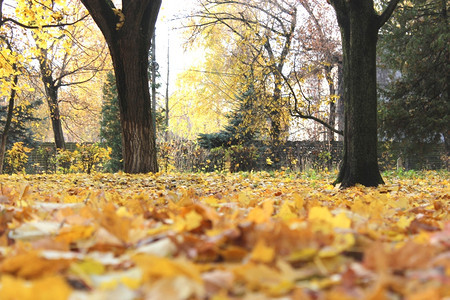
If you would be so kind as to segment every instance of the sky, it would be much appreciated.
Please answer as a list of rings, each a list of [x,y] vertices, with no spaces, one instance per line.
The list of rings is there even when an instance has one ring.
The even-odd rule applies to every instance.
[[[159,65],[159,70],[163,87],[162,86],[160,92],[164,94],[167,74],[167,61],[168,43],[169,45],[169,71],[170,76],[169,85],[169,93],[171,94],[175,89],[175,84],[177,75],[188,69],[192,61],[196,54],[188,51],[186,53],[183,49],[184,38],[182,36],[182,29],[178,29],[182,24],[181,20],[176,20],[179,16],[187,13],[195,7],[195,0],[163,0],[156,25],[156,60]]]

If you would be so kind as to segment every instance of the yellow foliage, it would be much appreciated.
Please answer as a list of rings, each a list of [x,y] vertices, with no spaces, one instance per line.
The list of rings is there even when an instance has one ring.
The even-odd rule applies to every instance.
[[[397,298],[416,299],[427,296],[438,299],[448,297],[447,283],[450,278],[448,259],[448,238],[450,231],[448,173],[427,173],[427,179],[415,178],[393,182],[387,177],[387,184],[377,189],[360,186],[344,190],[330,189],[331,178],[329,173],[320,174],[318,179],[305,180],[302,174],[275,172],[270,176],[266,173],[234,174],[176,174],[168,173],[135,175],[123,174],[16,175],[0,177],[1,186],[0,203],[3,210],[0,216],[0,299],[11,299],[64,299],[86,296],[91,293],[107,298],[116,293],[152,298],[197,299],[221,299],[231,295],[269,299],[278,297],[302,299],[313,292],[318,298],[349,299],[354,295],[359,299],[382,297],[388,291]]]

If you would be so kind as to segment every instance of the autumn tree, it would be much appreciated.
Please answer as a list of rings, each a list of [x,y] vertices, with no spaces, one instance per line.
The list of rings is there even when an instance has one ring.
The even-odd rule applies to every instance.
[[[29,59],[33,57],[37,59],[38,64],[28,63],[27,71],[30,81],[34,86],[36,74],[35,67],[38,66],[42,81],[41,87],[36,85],[36,89],[41,91],[47,101],[56,144],[58,148],[64,148],[64,137],[62,127],[62,117],[59,104],[64,100],[77,110],[82,109],[71,99],[61,99],[60,90],[64,90],[65,95],[72,93],[68,87],[84,83],[90,80],[99,69],[99,65],[103,63],[105,56],[101,54],[104,47],[100,40],[92,39],[93,35],[82,21],[86,21],[87,14],[80,9],[78,1],[66,0],[54,1],[50,0],[38,1],[23,0],[8,3],[9,11],[15,14],[2,15],[2,23],[6,23],[16,27],[22,31],[21,42],[22,48],[21,53]],[[82,36],[91,38],[92,42],[86,44],[86,37],[81,45]],[[31,98],[40,98],[38,92]],[[32,45],[30,41],[36,42]],[[96,47],[92,46],[97,43]]]
[[[234,61],[230,59],[230,48],[234,48],[233,40],[231,35],[225,34],[217,27],[209,32],[207,39],[196,39],[196,43],[189,43],[189,49],[195,51],[202,51],[203,56],[201,60],[193,62],[190,68],[178,75],[177,82],[177,87],[171,95],[171,119],[170,126],[171,132],[178,136],[189,139],[196,139],[199,133],[210,133],[218,131],[227,124],[226,113],[240,105],[236,102],[239,91],[239,83],[240,71]],[[225,45],[229,45],[228,49]]]
[[[223,35],[232,35],[231,44],[223,45],[230,52],[229,59],[235,63],[228,65],[233,72],[238,74],[240,83],[248,86],[252,85],[257,93],[261,93],[259,99],[265,102],[260,105],[264,114],[257,117],[270,120],[270,127],[267,134],[274,143],[283,139],[287,129],[288,120],[285,116],[288,112],[286,98],[282,97],[283,87],[283,74],[286,70],[297,25],[297,9],[295,1],[238,1],[216,0],[201,0],[199,10],[191,14],[192,23],[188,25],[192,30],[191,38],[195,39],[203,34],[208,37],[211,32],[218,31]],[[237,89],[238,90],[245,90],[245,86]]]
[[[3,171],[3,164],[7,143],[8,136],[11,126],[13,116],[16,97],[17,93],[17,89],[19,74],[17,63],[8,61],[8,59],[3,53],[0,57],[0,63],[2,66],[2,70],[4,65],[10,64],[9,68],[10,70],[6,72],[2,71],[0,75],[0,79],[2,80],[2,93],[3,95],[9,86],[9,95],[7,105],[5,120],[3,125],[3,129],[1,133],[0,156],[0,175]],[[11,54],[12,50],[9,41],[3,37],[1,37],[0,42],[1,44],[5,44],[8,51],[4,54]]]
[[[339,29],[332,9],[324,1],[310,0],[298,0],[303,16],[295,42],[295,52],[292,59],[292,71],[284,80],[291,98],[291,113],[294,117],[311,120],[325,127],[328,141],[334,141],[336,134],[343,135],[342,130],[336,129],[336,120],[344,117],[338,113],[336,103],[344,100],[337,87],[342,83],[342,77],[338,71],[342,64],[342,50],[340,46]]]
[[[101,41],[89,40],[93,35],[85,21],[77,22],[86,18],[86,14],[80,8],[80,4],[74,1],[45,3],[30,1],[21,1],[16,8],[16,16],[26,24],[31,33],[34,43],[31,47],[31,52],[38,62],[40,77],[42,82],[43,90],[47,104],[56,148],[65,149],[65,139],[63,131],[63,115],[61,111],[61,101],[68,101],[61,93],[62,88],[66,91],[71,87],[88,82],[101,71],[105,63],[104,46]],[[72,21],[72,25],[51,26],[52,22],[60,23],[63,19],[66,23]]]
[[[315,0],[289,1],[246,1],[202,0],[198,11],[191,15],[193,22],[187,26],[192,30],[191,40],[210,40],[202,44],[218,56],[218,60],[229,61],[220,72],[212,72],[207,81],[212,81],[211,77],[220,77],[220,80],[215,80],[214,85],[221,85],[223,90],[230,91],[230,86],[238,90],[245,86],[252,85],[260,105],[254,107],[254,119],[260,119],[260,122],[252,122],[264,129],[266,120],[270,121],[268,136],[275,142],[287,137],[290,121],[289,112],[295,117],[313,120],[328,128],[330,140],[334,139],[334,134],[342,132],[335,129],[335,106],[337,89],[336,68],[342,61],[339,40],[335,38],[338,29],[335,18],[325,4]],[[234,83],[226,77],[229,73],[235,75]],[[216,39],[217,31],[222,36],[222,40]],[[218,50],[218,45],[223,45],[224,50]],[[329,104],[329,112],[323,110]],[[204,56],[210,55],[208,50]],[[215,71],[210,68],[205,71]]]
[[[0,1],[0,100],[6,100],[5,112],[3,109],[0,115],[1,118],[2,130],[0,134],[1,139],[0,144],[0,175],[3,171],[3,165],[5,153],[7,146],[8,139],[15,141],[26,141],[29,132],[24,126],[24,119],[30,119],[30,107],[31,103],[23,103],[17,106],[17,97],[23,91],[30,90],[26,84],[19,84],[19,78],[23,72],[23,68],[26,58],[21,54],[15,43],[17,36],[12,24],[9,22],[10,18],[9,15],[3,13],[3,1]],[[9,138],[13,134],[13,139]]]
[[[156,156],[156,145],[152,122],[148,77],[148,55],[159,9],[161,4],[161,0],[147,0],[135,1],[123,0],[121,9],[116,7],[112,1],[98,0],[81,0],[102,32],[108,45],[114,68],[119,99],[120,115],[123,138],[123,155],[124,171],[128,173],[136,173],[157,172],[158,168]]]
[[[344,153],[343,162],[336,183],[340,183],[343,188],[352,186],[358,183],[367,186],[377,186],[383,182],[378,166],[377,155],[377,96],[376,73],[376,50],[379,30],[392,14],[399,0],[391,0],[380,15],[375,9],[373,0],[348,1],[344,0],[328,0],[335,10],[341,33],[343,55],[344,77],[345,117],[344,142]]]

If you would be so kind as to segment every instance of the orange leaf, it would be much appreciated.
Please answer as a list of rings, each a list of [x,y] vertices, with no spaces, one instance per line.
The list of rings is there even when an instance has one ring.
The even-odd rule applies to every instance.
[[[46,275],[50,275],[55,274],[69,267],[70,261],[68,260],[59,259],[53,260],[48,260],[39,256],[39,254],[35,251],[19,254],[15,256],[5,258],[0,267],[0,270],[5,273],[11,274],[28,279],[35,278]]]

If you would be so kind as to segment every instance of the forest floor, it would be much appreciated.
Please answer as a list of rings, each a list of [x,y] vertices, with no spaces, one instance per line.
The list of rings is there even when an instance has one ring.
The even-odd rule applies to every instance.
[[[220,174],[156,174],[138,175],[116,174],[24,175],[0,176],[0,299],[121,299],[352,299],[450,299],[450,196],[449,173],[429,171],[385,175],[386,184],[377,188],[356,187],[342,190],[330,185],[337,174],[309,172],[305,174],[288,172]]]

